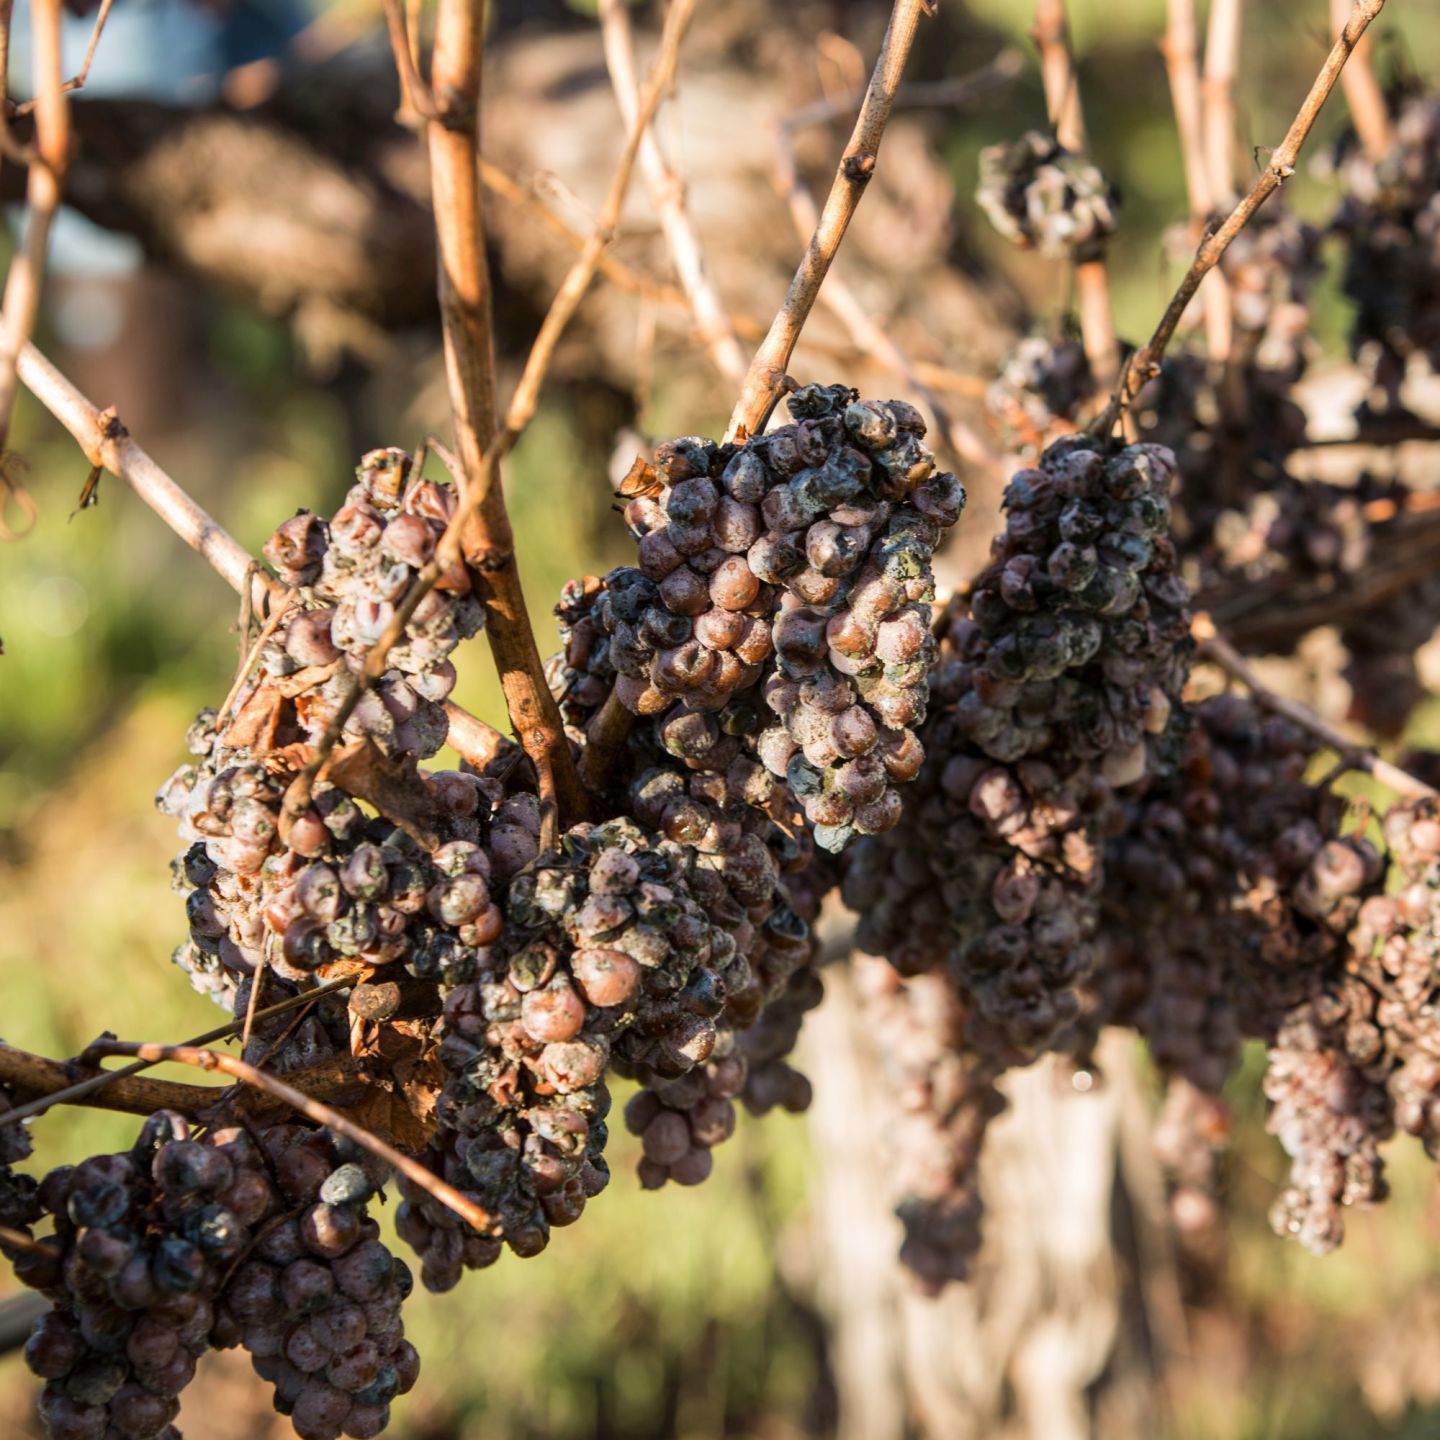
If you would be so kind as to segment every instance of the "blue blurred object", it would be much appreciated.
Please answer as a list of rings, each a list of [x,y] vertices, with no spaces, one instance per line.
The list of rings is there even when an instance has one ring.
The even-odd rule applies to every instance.
[[[115,0],[87,79],[83,95],[142,98],[190,106],[215,100],[226,72],[238,66],[280,55],[313,17],[306,0],[241,0],[224,6],[181,0]],[[51,237],[51,269],[60,274],[120,275],[134,270],[142,261],[140,246],[133,239],[109,233],[67,208],[58,215]],[[30,94],[30,8],[27,0],[17,0],[12,25],[9,84],[12,96]],[[68,77],[79,69],[94,26],[96,10],[79,17],[63,10],[63,70]]]

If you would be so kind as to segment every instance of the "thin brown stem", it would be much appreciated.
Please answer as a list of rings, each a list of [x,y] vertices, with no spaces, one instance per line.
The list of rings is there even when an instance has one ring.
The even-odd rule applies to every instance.
[[[785,389],[785,373],[801,333],[865,189],[874,172],[883,135],[922,16],[929,11],[925,0],[896,0],[881,47],[853,132],[838,166],[823,212],[780,308],[752,359],[728,428],[731,438],[759,433]]]
[[[998,473],[1002,467],[999,459],[966,424],[958,420],[880,323],[869,314],[839,273],[834,271],[821,291],[821,299],[844,325],[856,347],[905,379],[929,408],[943,444],[954,461],[964,460]],[[821,220],[817,205],[800,177],[793,144],[793,125],[784,121],[776,129],[776,182],[787,201],[796,230],[802,241],[814,233]]]
[[[251,644],[242,658],[231,687],[216,715],[214,724],[217,731],[222,730],[264,646],[287,616],[297,591],[291,588],[282,593]],[[251,587],[247,586],[242,592],[242,608],[248,609],[251,604]],[[242,644],[245,637],[242,628]]]
[[[142,1060],[116,1070],[103,1072],[59,1089],[0,1114],[0,1129],[44,1113],[57,1104],[96,1104],[89,1097],[112,1084],[148,1069],[158,1062]],[[325,995],[352,987],[359,981],[360,975],[349,975],[256,1011],[255,1019],[263,1019],[311,1004]],[[186,1045],[205,1045],[234,1036],[241,1029],[241,1022],[233,1021],[187,1040]]]
[[[1196,616],[1192,626],[1199,657],[1211,661],[1244,685],[1261,706],[1289,720],[1338,753],[1349,768],[1361,770],[1400,795],[1411,797],[1436,797],[1440,793],[1417,777],[1377,755],[1374,749],[1349,737],[1301,703],[1277,694],[1268,688],[1240,653],[1216,631],[1208,616],[1202,613]]]
[[[1195,0],[1169,0],[1167,29],[1161,47],[1167,68],[1189,201],[1191,245],[1199,245],[1215,208],[1205,145],[1199,65]],[[1204,310],[1208,353],[1222,359],[1229,351],[1231,328],[1231,303],[1224,274],[1214,271],[1201,288]]]
[[[953,108],[967,105],[1014,81],[1024,72],[1024,60],[1018,48],[1006,47],[989,64],[970,74],[934,81],[909,82],[899,88],[894,96],[893,108]],[[862,86],[849,91],[815,100],[790,112],[784,123],[792,130],[831,122],[854,113],[864,99],[865,90]]]
[[[1184,312],[1206,274],[1212,270],[1235,238],[1269,196],[1293,174],[1298,154],[1356,43],[1382,8],[1386,0],[1357,0],[1347,24],[1327,57],[1280,146],[1271,155],[1269,164],[1221,226],[1204,240],[1150,340],[1129,358],[1112,400],[1091,429],[1094,434],[1108,438],[1144,383],[1157,373],[1165,351]]]
[[[1387,104],[1373,68],[1373,40],[1366,36],[1358,45],[1342,76],[1342,85],[1352,120],[1366,154],[1372,161],[1379,161],[1390,151],[1394,142],[1394,131]],[[1339,34],[1349,13],[1349,0],[1331,0],[1332,36]]]
[[[1079,86],[1071,47],[1065,0],[1037,0],[1032,35],[1039,50],[1047,110],[1058,143],[1066,150],[1082,155],[1086,149],[1086,132]],[[1075,280],[1082,339],[1089,367],[1099,387],[1113,385],[1119,373],[1119,352],[1108,273],[1103,257],[1076,262]]]
[[[589,722],[586,733],[586,744],[581,756],[580,767],[582,781],[591,792],[602,793],[608,789],[633,725],[634,716],[613,691]]]
[[[1202,90],[1203,133],[1210,194],[1216,208],[1233,204],[1236,198],[1234,167],[1237,127],[1234,91],[1237,71],[1242,18],[1242,0],[1212,0],[1207,32]]]
[[[38,313],[51,226],[59,207],[70,144],[69,109],[64,90],[61,63],[62,0],[31,0],[31,23],[36,122],[35,158],[27,173],[27,203],[23,238],[9,265],[0,312],[0,457],[8,446],[9,429],[18,386],[17,371],[18,357],[33,331]]]
[[[1166,65],[1182,158],[1192,225],[1201,228],[1214,208],[1203,135],[1196,13],[1196,0],[1167,0],[1167,28],[1160,47]]]
[[[187,1064],[208,1071],[218,1071],[278,1099],[301,1114],[370,1151],[476,1229],[486,1231],[494,1229],[494,1220],[487,1211],[415,1160],[329,1106],[234,1057],[213,1050],[194,1047],[102,1040],[89,1048],[87,1056],[132,1055],[149,1061]]]
[[[22,1231],[6,1226],[0,1226],[0,1247],[29,1251],[40,1254],[53,1254],[53,1241],[48,1245]]]
[[[459,509],[466,560],[473,568],[486,614],[488,640],[514,730],[536,769],[541,795],[557,804],[569,821],[585,814],[585,804],[556,704],[548,689],[520,581],[512,531],[496,465],[485,461],[495,442],[497,426],[491,307],[478,162],[479,107],[483,29],[482,7],[469,0],[439,0],[430,79],[439,115],[427,128],[439,257],[439,294],[450,401],[463,479]]]
[[[102,0],[79,68],[74,76],[64,82],[61,88],[65,94],[74,94],[84,89],[114,0]],[[14,107],[13,117],[20,117],[30,114],[36,108],[38,101],[33,99]]]
[[[1036,0],[1035,15],[1031,35],[1039,50],[1043,85],[1048,115],[1058,143],[1065,149],[1080,154],[1086,149],[1086,137],[1082,106],[1075,74],[1064,0]]]
[[[408,122],[414,118],[435,119],[437,115],[434,97],[429,87],[419,74],[414,39],[407,16],[401,7],[401,0],[383,0],[384,15],[401,87],[401,102],[398,115]]]
[[[249,584],[257,608],[268,599],[279,602],[286,588],[255,563],[250,553],[176,483],[133,439],[112,412],[101,412],[32,345],[28,343],[21,351],[18,369],[19,379],[76,440],[89,462],[120,478],[182,540],[201,555],[216,573],[238,592]],[[447,701],[451,744],[465,759],[483,768],[509,744],[501,733]]]
[[[745,358],[727,311],[708,275],[696,230],[686,205],[684,184],[668,162],[652,129],[645,129],[640,142],[639,161],[674,266],[695,318],[699,337],[719,373],[736,387],[744,380]],[[622,117],[628,129],[636,128],[638,89],[632,31],[627,0],[598,0],[605,58]]]

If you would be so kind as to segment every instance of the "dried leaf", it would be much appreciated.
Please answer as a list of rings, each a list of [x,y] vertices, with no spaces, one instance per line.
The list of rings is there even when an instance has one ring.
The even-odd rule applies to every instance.
[[[398,758],[386,756],[371,740],[367,739],[342,754],[333,755],[323,773],[336,785],[354,798],[365,801],[428,849],[437,843],[431,827],[435,814],[435,802],[411,757]]]
[[[233,748],[249,748],[259,754],[269,753],[273,746],[282,721],[286,699],[268,680],[254,689],[235,713],[220,738],[225,746]]]
[[[419,1154],[424,1150],[435,1129],[433,1120],[425,1121],[412,1109],[404,1093],[376,1084],[354,1105],[347,1110],[347,1118],[409,1154]]]

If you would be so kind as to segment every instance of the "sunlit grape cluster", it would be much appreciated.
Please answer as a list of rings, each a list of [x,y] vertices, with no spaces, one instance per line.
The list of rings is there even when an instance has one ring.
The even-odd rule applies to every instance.
[[[991,146],[981,151],[979,183],[975,198],[997,231],[1016,244],[1054,258],[1094,259],[1101,255],[1117,224],[1117,203],[1113,188],[1093,162],[1062,147],[1052,136],[1031,130],[1013,142]]]
[[[695,440],[670,441],[656,452],[657,494],[636,496],[625,514],[639,541],[638,566],[611,572],[597,611],[608,640],[604,662],[616,672],[615,693],[638,715],[663,715],[673,730],[737,734],[774,774],[787,778],[823,848],[839,851],[854,834],[879,833],[897,822],[901,801],[895,786],[913,777],[920,758],[913,728],[923,720],[931,651],[928,603],[934,594],[930,558],[941,535],[959,516],[965,493],[956,477],[936,470],[918,411],[903,402],[861,401],[849,387],[810,385],[790,395],[792,422],[736,447]],[[695,712],[716,716],[710,728],[690,718]]]

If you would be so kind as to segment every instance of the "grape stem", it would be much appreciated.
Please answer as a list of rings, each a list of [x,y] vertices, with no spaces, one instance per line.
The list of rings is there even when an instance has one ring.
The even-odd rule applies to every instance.
[[[1437,797],[1440,793],[1417,777],[1379,756],[1372,747],[1356,742],[1306,706],[1270,690],[1236,649],[1216,631],[1208,615],[1202,612],[1195,616],[1192,627],[1199,657],[1210,661],[1243,684],[1261,706],[1290,721],[1338,753],[1348,768],[1363,771],[1398,794],[1412,798]]]
[[[208,1071],[220,1071],[285,1103],[304,1116],[367,1149],[479,1231],[494,1232],[496,1222],[486,1210],[421,1164],[336,1110],[275,1077],[235,1057],[205,1048],[101,1039],[89,1047],[82,1058],[90,1061],[102,1056],[127,1055],[153,1062],[175,1062]]]
[[[1385,98],[1375,75],[1372,63],[1372,41],[1367,37],[1356,48],[1354,56],[1342,75],[1342,86],[1350,113],[1365,153],[1371,161],[1380,161],[1388,153],[1394,143],[1394,132]],[[1332,27],[1336,34],[1345,23],[1349,0],[1331,0]]]
[[[1031,35],[1039,51],[1047,110],[1059,146],[1079,156],[1086,152],[1086,135],[1079,85],[1075,69],[1064,0],[1037,0]],[[1098,386],[1107,387],[1114,384],[1119,373],[1119,349],[1106,263],[1102,256],[1075,263],[1074,274],[1083,344],[1089,366]]]
[[[1108,439],[1144,384],[1158,373],[1165,351],[1184,313],[1205,275],[1215,267],[1233,240],[1273,192],[1293,174],[1300,151],[1322,107],[1361,36],[1383,7],[1386,0],[1356,0],[1351,14],[1309,90],[1291,126],[1261,175],[1223,223],[1201,243],[1189,268],[1149,341],[1129,357],[1110,402],[1091,428],[1091,434]]]
[[[955,416],[884,327],[867,310],[839,274],[832,274],[820,292],[823,300],[848,331],[855,346],[885,368],[901,376],[926,404],[952,463],[963,460],[996,473],[1002,469],[999,457],[966,425]],[[793,138],[798,129],[817,122],[815,116],[834,113],[828,101],[824,108],[809,105],[784,117],[775,129],[776,184],[788,204],[794,225],[802,242],[817,230],[821,218],[815,200],[800,178]],[[986,93],[1018,72],[1019,58],[1015,51],[1006,51],[973,75],[951,81],[947,92],[954,104]]]
[[[697,232],[686,204],[685,185],[669,164],[652,129],[645,130],[640,143],[639,163],[677,274],[695,320],[697,334],[717,370],[731,385],[741,385],[745,371],[745,358],[728,313],[707,271]],[[634,45],[627,0],[598,0],[604,52],[611,81],[625,125],[634,128],[638,103]]]
[[[70,148],[70,116],[63,79],[61,46],[62,0],[31,0],[31,35],[36,136],[28,170],[23,237],[10,262],[0,306],[0,466],[7,450],[11,417],[18,388],[17,363],[36,323],[51,228],[60,204]],[[7,54],[12,7],[7,1],[0,16]],[[0,96],[0,110],[7,103]]]
[[[210,515],[135,442],[113,411],[101,412],[31,343],[22,347],[18,369],[19,379],[41,404],[70,432],[91,464],[119,478],[238,593],[250,585],[252,602],[258,609],[284,595],[286,589],[255,562],[249,552]],[[510,744],[504,735],[447,700],[450,743],[462,757],[482,769]]]
[[[1200,244],[1214,208],[1203,130],[1195,0],[1167,0],[1167,28],[1160,47],[1165,60],[1182,157],[1190,215],[1191,244]],[[1214,272],[1203,287],[1207,350],[1214,357],[1227,352],[1231,328],[1230,297],[1223,272]]]
[[[852,135],[841,158],[821,216],[779,310],[751,360],[727,431],[730,439],[759,434],[785,388],[786,368],[850,222],[875,169],[881,141],[922,16],[931,9],[926,0],[896,0]]]

